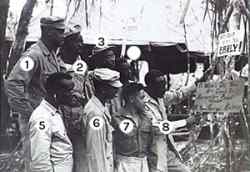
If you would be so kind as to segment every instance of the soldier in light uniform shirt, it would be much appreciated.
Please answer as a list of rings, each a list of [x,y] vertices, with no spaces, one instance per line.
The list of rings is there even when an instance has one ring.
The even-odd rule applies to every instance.
[[[19,124],[19,128],[21,135],[24,140],[22,147],[22,151],[24,152],[25,168],[27,172],[29,164],[28,158],[29,154],[27,151],[28,145],[27,139],[28,125],[28,121],[33,110],[38,106],[42,99],[46,95],[46,91],[44,85],[48,76],[53,73],[65,70],[63,61],[55,55],[58,48],[63,42],[64,30],[65,28],[64,19],[59,17],[44,17],[40,19],[41,31],[41,38],[26,51],[22,55],[11,71],[5,83],[6,90],[10,107],[13,113],[17,113],[19,117],[18,120]],[[24,66],[20,65],[24,63]]]
[[[30,118],[29,123],[30,152],[31,157],[30,162],[30,172],[72,172],[73,164],[73,159],[72,155],[73,151],[71,142],[67,135],[66,131],[59,108],[58,109],[59,105],[71,105],[74,99],[73,94],[74,82],[73,84],[72,78],[69,74],[61,73],[53,73],[47,80],[45,87],[47,91],[47,95],[45,99],[42,100],[40,104],[33,112]]]
[[[157,125],[160,121],[164,120],[168,120],[166,110],[166,106],[174,103],[178,103],[193,92],[194,92],[196,88],[195,84],[175,91],[166,91],[166,81],[164,75],[160,71],[156,70],[151,70],[146,74],[145,78],[145,82],[147,86],[145,89],[146,95],[144,99],[145,105],[145,113],[152,121],[153,125]],[[161,135],[154,135],[153,142],[150,150],[152,156],[149,156],[149,160],[150,168],[151,172],[190,172],[190,169],[181,162],[182,158],[180,154],[177,150],[172,135],[168,134],[167,136]],[[187,119],[172,122],[175,129],[176,128],[183,127],[187,125],[192,125],[200,119],[192,116]],[[204,78],[196,81],[199,82]]]
[[[81,172],[114,172],[113,155],[113,138],[112,136],[113,128],[111,125],[111,116],[107,107],[106,106],[107,101],[115,97],[117,93],[119,88],[123,86],[119,79],[120,77],[119,72],[105,68],[98,68],[93,71],[93,78],[95,89],[95,93],[85,106],[84,109],[84,115],[82,118],[82,135],[85,137],[82,137],[85,147],[86,153],[82,154],[81,165]]]

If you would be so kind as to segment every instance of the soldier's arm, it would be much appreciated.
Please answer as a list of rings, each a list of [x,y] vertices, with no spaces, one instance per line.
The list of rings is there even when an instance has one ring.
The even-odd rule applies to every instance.
[[[33,109],[28,99],[27,94],[27,89],[35,72],[37,69],[38,64],[37,64],[36,60],[32,60],[34,61],[34,65],[33,69],[29,71],[25,71],[20,67],[20,63],[23,58],[28,57],[23,55],[15,65],[5,83],[8,99],[10,106],[13,110],[22,114],[28,117],[30,116],[33,110]]]
[[[36,119],[35,121],[31,121],[29,125],[30,143],[31,163],[31,167],[32,171],[40,171],[53,172],[53,169],[50,158],[50,150],[52,134],[51,126],[49,120],[44,118],[39,118],[41,119]]]
[[[168,106],[172,104],[177,104],[184,100],[186,98],[190,96],[194,93],[196,89],[196,85],[200,82],[205,82],[212,73],[213,71],[211,66],[210,68],[208,68],[200,78],[196,78],[195,82],[189,85],[190,86],[185,86],[177,90],[166,91],[164,95],[164,102],[165,106]]]
[[[187,98],[187,97],[192,95],[196,89],[196,85],[195,84],[191,84],[193,85],[183,87],[177,90],[170,90],[165,92],[163,99],[164,99],[164,103],[166,106],[174,104],[177,104],[181,102],[186,98]]]

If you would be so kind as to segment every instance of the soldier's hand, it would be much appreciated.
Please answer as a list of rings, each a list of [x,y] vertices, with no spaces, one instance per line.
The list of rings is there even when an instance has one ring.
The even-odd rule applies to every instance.
[[[199,124],[201,119],[201,115],[199,114],[195,114],[186,119],[187,125],[187,127],[190,127],[194,125],[198,125]]]
[[[199,82],[204,82],[208,80],[209,76],[212,75],[213,71],[212,67],[211,67],[206,70],[201,78],[197,78],[195,82],[196,86]]]

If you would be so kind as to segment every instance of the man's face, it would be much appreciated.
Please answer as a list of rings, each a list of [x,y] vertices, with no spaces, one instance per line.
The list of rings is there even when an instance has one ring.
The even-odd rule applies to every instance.
[[[106,99],[112,99],[117,96],[117,95],[119,88],[114,87],[107,84],[104,84],[103,86],[104,92]]]
[[[83,44],[83,40],[81,35],[80,34],[76,34],[78,35],[74,35],[70,40],[69,39],[70,43],[69,45],[71,46],[70,49],[76,53],[79,54],[81,53],[81,49]]]
[[[114,69],[115,67],[115,53],[111,50],[107,50],[103,52],[105,53],[103,54],[105,62],[104,60],[104,62],[106,67],[109,68]]]
[[[146,94],[145,96],[145,91],[141,90],[140,91],[136,93],[137,94],[131,96],[130,99],[131,102],[135,107],[137,109],[140,111],[143,111],[144,109],[144,104],[145,106],[144,101]]]
[[[164,76],[160,76],[156,78],[154,83],[152,83],[152,85],[154,92],[155,96],[160,97],[158,98],[162,98],[163,97],[166,90],[166,81]]]
[[[56,94],[57,98],[58,104],[63,105],[73,106],[74,105],[76,100],[75,99],[73,95],[74,81],[73,83],[72,79],[68,80],[69,79],[62,79],[60,83],[60,87],[58,89]]]
[[[52,28],[48,31],[50,32],[49,37],[50,35],[50,40],[55,44],[53,45],[60,46],[63,44],[64,40],[64,29],[60,29]]]

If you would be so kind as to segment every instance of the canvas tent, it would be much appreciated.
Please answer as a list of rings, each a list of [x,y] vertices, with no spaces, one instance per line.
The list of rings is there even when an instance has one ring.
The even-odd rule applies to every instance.
[[[118,44],[148,44],[151,42],[166,43],[170,44],[177,43],[185,43],[185,38],[183,26],[180,22],[183,12],[188,0],[104,0],[82,0],[80,4],[74,5],[76,1],[72,1],[71,5],[67,6],[66,0],[56,0],[53,5],[53,15],[66,17],[68,23],[74,23],[82,26],[82,33],[85,43],[95,44],[97,37],[104,36],[108,39],[109,43]],[[189,49],[193,51],[211,52],[210,27],[210,22],[207,17],[203,22],[204,8],[205,4],[200,1],[191,1],[185,18],[187,41]],[[28,40],[35,40],[40,37],[39,20],[41,17],[50,15],[50,10],[51,4],[49,0],[46,4],[44,0],[38,0],[38,4],[36,6],[30,23],[29,30]],[[19,0],[17,4],[16,0],[11,0],[10,10],[16,19],[19,17],[22,5],[26,0]],[[7,30],[8,36],[13,38],[14,35]],[[75,10],[75,6],[79,6],[77,10]],[[12,7],[18,5],[18,7]]]

